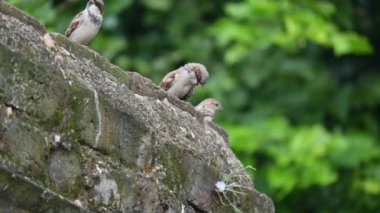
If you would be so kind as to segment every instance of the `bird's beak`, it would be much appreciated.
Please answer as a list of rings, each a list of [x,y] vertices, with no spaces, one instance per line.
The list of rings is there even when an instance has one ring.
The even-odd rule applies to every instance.
[[[219,110],[224,110],[223,106],[220,106]]]

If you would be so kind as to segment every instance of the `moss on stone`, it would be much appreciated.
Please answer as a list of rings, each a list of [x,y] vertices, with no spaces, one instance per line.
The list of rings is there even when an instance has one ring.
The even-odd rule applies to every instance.
[[[16,198],[15,206],[29,208],[33,213],[50,209],[51,205],[38,204],[44,192],[52,190],[73,200],[80,199],[83,205],[94,211],[103,212],[163,211],[171,209],[176,212],[197,210],[217,212],[231,212],[231,208],[222,205],[213,191],[220,172],[242,167],[240,163],[225,145],[224,141],[216,141],[214,133],[207,125],[195,119],[196,113],[191,105],[169,96],[149,80],[136,73],[123,71],[86,47],[70,42],[61,35],[54,34],[53,39],[57,40],[55,49],[48,49],[41,38],[45,31],[36,20],[9,6],[0,0],[0,84],[0,147],[0,164],[4,158],[16,165],[9,171],[27,176],[35,182],[25,181],[23,188],[18,188],[19,182],[9,181],[11,190],[0,194],[0,204]],[[273,205],[269,198],[249,191],[250,196],[242,197],[240,203],[244,212],[274,212]],[[60,207],[75,211],[67,200],[54,199],[55,204]],[[0,171],[0,190],[9,177]],[[6,107],[12,107],[14,113],[9,116],[5,114]],[[32,197],[24,206],[21,199],[25,199],[21,194]],[[158,102],[166,97],[170,103]],[[117,193],[108,195],[109,190],[117,190]],[[106,184],[105,188],[99,187],[102,181]],[[35,191],[35,183],[39,183],[40,187]],[[160,166],[157,172],[156,166]]]
[[[1,12],[8,15],[13,17],[17,17],[20,21],[24,23],[32,26],[43,35],[45,31],[46,31],[44,26],[35,19],[27,14],[12,6],[3,2],[4,1],[0,1],[0,12]]]
[[[56,126],[58,126],[61,122],[64,116],[63,112],[58,110],[54,112],[55,113],[40,124],[47,126],[46,127],[50,129],[51,129]]]
[[[54,32],[53,37],[57,42],[60,45],[66,49],[71,53],[72,53],[77,56],[80,56],[87,59],[91,60],[96,66],[105,71],[109,73],[116,78],[119,82],[120,83],[124,84],[128,84],[128,77],[127,72],[124,71],[118,67],[112,64],[106,59],[101,56],[96,52],[90,49],[86,46],[81,45],[70,41],[63,35],[61,34],[55,33]]]
[[[71,151],[63,150],[55,150],[50,154],[47,167],[49,175],[49,179],[58,191],[63,195],[69,198],[74,199],[82,192],[84,187],[83,182],[81,178],[81,171],[80,156],[78,153],[77,149],[72,149]]]
[[[8,121],[7,129],[4,134],[3,141],[6,146],[11,160],[19,166],[24,169],[24,173],[29,176],[45,182],[47,178],[45,170],[45,156],[47,151],[46,142],[43,134],[35,129],[31,126],[17,119],[12,119]]]
[[[168,188],[176,193],[179,193],[182,187],[182,183],[181,174],[183,174],[183,171],[180,171],[181,166],[182,162],[181,159],[181,155],[176,148],[169,145],[165,145],[167,146],[162,146],[157,149],[161,164],[162,164],[165,170],[165,176],[162,181]]]

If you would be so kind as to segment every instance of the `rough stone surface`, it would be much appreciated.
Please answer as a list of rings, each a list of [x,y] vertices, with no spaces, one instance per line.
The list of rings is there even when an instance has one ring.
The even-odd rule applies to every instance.
[[[274,206],[270,198],[256,191],[241,165],[225,142],[225,135],[216,130],[222,129],[215,124],[205,123],[190,104],[169,96],[149,80],[136,73],[122,70],[86,47],[69,42],[60,34],[46,34],[44,27],[31,17],[16,9],[0,1],[0,212],[231,212],[235,211],[248,212],[274,212]],[[226,184],[234,183],[243,187],[234,189],[244,193],[236,194],[227,191],[218,194],[214,184],[228,174],[235,174]]]

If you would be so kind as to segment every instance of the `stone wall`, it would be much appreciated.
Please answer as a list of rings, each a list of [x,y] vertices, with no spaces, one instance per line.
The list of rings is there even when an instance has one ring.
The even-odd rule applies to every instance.
[[[255,190],[243,167],[225,142],[225,136],[218,125],[205,122],[189,103],[180,101],[159,89],[154,83],[135,72],[124,71],[109,62],[100,55],[83,46],[71,43],[60,34],[47,34],[43,26],[33,18],[14,8],[0,0],[0,212],[232,212],[236,211],[249,212],[275,212],[271,199]],[[234,182],[241,186],[235,189],[243,193],[216,193],[215,183],[223,178],[227,184]]]

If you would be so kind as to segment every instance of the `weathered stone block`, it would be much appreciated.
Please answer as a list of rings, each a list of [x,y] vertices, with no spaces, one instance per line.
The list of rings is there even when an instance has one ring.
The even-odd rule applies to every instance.
[[[122,70],[86,47],[70,42],[60,34],[47,35],[44,27],[31,17],[0,0],[0,212],[219,212],[232,212],[238,208],[243,212],[274,212],[274,207],[270,198],[256,191],[242,166],[225,142],[226,136],[216,124],[206,123],[190,104],[169,96],[152,82],[136,73]],[[233,181],[244,187],[239,195],[227,193],[223,195],[216,193],[215,183],[224,176],[232,173],[237,175]],[[230,198],[234,202],[224,205],[226,198]]]

